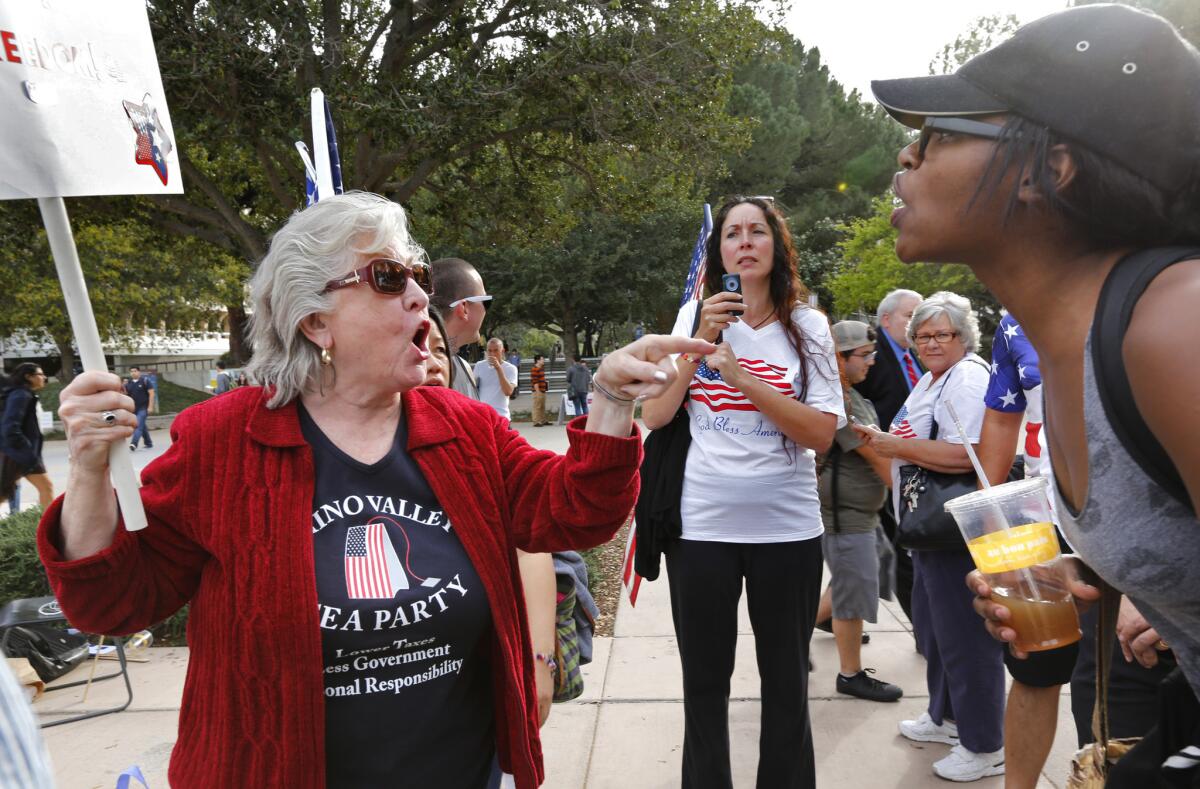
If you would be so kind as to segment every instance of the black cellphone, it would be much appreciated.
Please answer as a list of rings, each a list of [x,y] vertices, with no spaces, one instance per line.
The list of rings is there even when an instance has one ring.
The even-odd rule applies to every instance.
[[[742,294],[741,279],[740,274],[735,273],[731,274],[727,273],[722,275],[722,288],[724,292],[737,293],[740,297]],[[741,316],[744,311],[740,310],[730,310],[729,314],[737,316]]]

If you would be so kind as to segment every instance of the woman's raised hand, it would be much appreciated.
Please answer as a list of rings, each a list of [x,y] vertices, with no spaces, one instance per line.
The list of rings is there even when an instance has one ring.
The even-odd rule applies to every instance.
[[[734,292],[722,291],[703,301],[701,305],[700,320],[694,337],[711,342],[715,342],[720,333],[732,323],[738,320],[736,313],[744,312],[746,307],[741,294]]]
[[[125,394],[119,377],[113,373],[90,371],[79,375],[61,392],[58,413],[64,424],[73,471],[107,472],[110,447],[114,443],[128,441],[137,425],[133,400]]]
[[[662,395],[678,375],[676,367],[671,358],[672,354],[686,353],[701,354],[711,354],[717,349],[712,343],[698,339],[664,335],[648,335],[607,355],[592,379],[602,389],[620,398],[639,399],[650,399]]]

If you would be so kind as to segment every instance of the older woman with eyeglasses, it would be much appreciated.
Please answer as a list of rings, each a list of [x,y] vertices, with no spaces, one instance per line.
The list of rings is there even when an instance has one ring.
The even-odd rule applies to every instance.
[[[650,336],[610,355],[596,375],[604,396],[588,418],[571,423],[567,455],[534,450],[488,407],[441,387],[425,387],[430,274],[399,206],[373,194],[332,196],[294,216],[279,230],[252,281],[254,355],[249,370],[262,387],[243,387],[180,413],[172,428],[172,447],[142,473],[149,527],[133,533],[123,529],[108,478],[108,447],[127,438],[136,420],[116,375],[86,372],[63,392],[61,407],[73,459],[70,484],[42,521],[38,546],[64,612],[80,628],[117,635],[136,631],[189,604],[190,662],[169,778],[173,787],[252,786],[322,787],[441,786],[492,788],[509,772],[518,787],[535,787],[543,780],[532,663],[553,658],[534,653],[521,600],[515,550],[547,551],[596,545],[610,538],[634,505],[641,445],[631,423],[635,399],[659,395],[674,375],[669,353],[716,349],[703,342]]]
[[[950,754],[933,765],[940,777],[962,781],[1004,773],[1003,724],[1005,686],[1002,649],[992,640],[973,608],[973,598],[961,579],[975,567],[964,546],[961,550],[913,550],[914,579],[912,620],[918,644],[927,661],[928,709],[917,719],[900,722],[900,733],[917,742],[940,742],[954,746]],[[906,333],[926,371],[885,433],[867,426],[855,427],[876,453],[892,460],[892,497],[903,528],[900,467],[910,463],[935,471],[953,473],[973,470],[949,406],[961,421],[968,440],[978,444],[990,367],[975,353],[979,335],[977,318],[967,298],[948,292],[938,292],[923,301],[914,312]]]

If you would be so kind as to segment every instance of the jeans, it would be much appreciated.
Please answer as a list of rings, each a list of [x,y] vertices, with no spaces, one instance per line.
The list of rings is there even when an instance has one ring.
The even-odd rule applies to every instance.
[[[577,395],[572,394],[570,398],[575,408],[576,416],[588,414],[587,394]]]
[[[20,482],[18,479],[17,484],[9,501],[10,515],[15,514],[20,511]]]
[[[136,410],[137,426],[130,440],[131,446],[136,447],[140,435],[146,448],[151,448],[153,445],[146,425],[147,413],[147,407],[141,407]]]

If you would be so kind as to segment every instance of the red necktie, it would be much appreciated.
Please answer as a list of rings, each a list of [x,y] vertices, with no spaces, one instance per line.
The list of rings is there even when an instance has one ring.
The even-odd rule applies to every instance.
[[[910,354],[906,351],[904,355],[905,370],[911,385],[914,387],[918,384],[919,379],[912,360]]]

